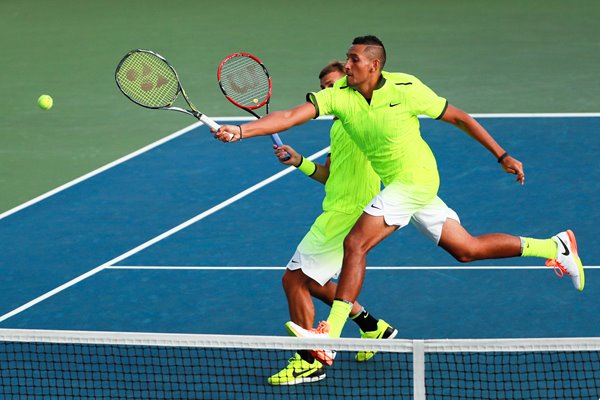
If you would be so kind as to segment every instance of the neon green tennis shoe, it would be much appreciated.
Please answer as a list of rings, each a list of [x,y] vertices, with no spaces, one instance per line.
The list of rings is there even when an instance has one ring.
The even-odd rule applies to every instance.
[[[322,364],[316,360],[312,363],[305,361],[297,352],[294,357],[290,358],[287,367],[286,367],[276,374],[268,378],[268,383],[271,385],[292,385],[304,383],[316,382],[325,378],[326,374]]]
[[[362,339],[393,339],[398,334],[398,330],[393,327],[382,319],[380,319],[377,324],[378,329],[375,331],[370,331],[366,332],[360,331]],[[359,351],[355,357],[356,361],[361,362],[367,361],[373,357],[376,353],[376,351]]]

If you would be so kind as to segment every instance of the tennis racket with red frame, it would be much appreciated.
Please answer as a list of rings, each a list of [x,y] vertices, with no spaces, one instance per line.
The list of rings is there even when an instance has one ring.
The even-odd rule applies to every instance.
[[[272,81],[267,69],[261,61],[254,55],[244,52],[239,52],[230,55],[223,59],[218,67],[217,76],[220,88],[227,99],[236,106],[246,111],[258,119],[261,117],[256,111],[265,105],[265,114],[269,114],[269,104],[272,92]],[[274,144],[281,146],[282,142],[278,134],[276,133],[270,136]]]

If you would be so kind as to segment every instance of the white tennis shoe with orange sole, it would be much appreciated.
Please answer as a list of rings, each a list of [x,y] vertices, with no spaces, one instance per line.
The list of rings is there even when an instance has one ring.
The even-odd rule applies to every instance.
[[[557,244],[558,249],[556,258],[547,260],[546,262],[546,266],[553,267],[556,274],[561,277],[565,274],[569,275],[575,288],[579,291],[583,291],[585,283],[585,276],[582,262],[578,255],[577,244],[574,233],[570,230],[561,232],[554,236],[553,239]]]
[[[293,336],[305,338],[329,338],[329,334],[330,327],[327,321],[321,321],[317,327],[318,328],[306,329],[298,325],[291,321],[290,321],[285,324],[288,333]],[[328,366],[332,366],[337,351],[324,349],[318,349],[316,350],[311,350],[311,355],[320,362]]]

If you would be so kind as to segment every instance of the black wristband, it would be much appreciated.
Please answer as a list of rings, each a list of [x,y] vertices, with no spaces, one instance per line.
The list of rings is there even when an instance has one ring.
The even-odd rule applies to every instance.
[[[505,159],[505,158],[509,156],[510,155],[506,152],[505,152],[500,156],[499,156],[497,160],[499,164],[500,163]]]
[[[298,165],[296,165],[293,167],[299,168],[302,164],[304,160],[304,158],[305,157],[301,156],[301,159]]]
[[[237,125],[240,131],[240,136],[239,140],[242,140],[243,136],[242,129],[241,125]]]

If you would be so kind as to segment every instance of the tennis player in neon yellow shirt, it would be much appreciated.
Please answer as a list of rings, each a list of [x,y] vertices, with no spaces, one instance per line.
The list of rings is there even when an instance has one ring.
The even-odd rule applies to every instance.
[[[347,53],[346,70],[347,78],[337,82],[332,88],[308,95],[306,103],[289,110],[271,113],[268,117],[239,126],[223,125],[215,134],[215,138],[225,142],[232,142],[246,138],[278,132],[306,122],[319,115],[332,114],[341,120],[347,133],[365,155],[386,187],[368,205],[344,242],[344,259],[334,303],[327,321],[323,321],[316,329],[307,330],[290,322],[287,328],[299,336],[314,337],[324,336],[339,337],[352,306],[363,284],[367,253],[381,241],[410,222],[417,221],[433,230],[432,224],[438,224],[440,233],[437,244],[463,263],[484,259],[526,256],[547,258],[546,265],[553,267],[558,275],[569,274],[574,287],[581,292],[584,288],[585,280],[583,265],[579,257],[575,235],[571,230],[563,231],[548,239],[535,239],[500,233],[472,236],[437,195],[439,177],[434,156],[420,134],[417,115],[426,115],[452,124],[465,132],[491,152],[505,172],[515,174],[517,182],[524,184],[525,177],[522,163],[509,155],[476,120],[438,95],[415,77],[407,74],[386,73],[383,69],[386,58],[385,46],[377,37],[369,35],[355,38]],[[314,352],[317,358],[328,364],[333,362],[333,352],[319,350]]]
[[[322,205],[323,213],[319,215],[296,249],[286,268],[282,281],[288,302],[291,321],[306,329],[313,328],[315,320],[315,311],[312,296],[331,306],[334,300],[337,286],[332,280],[337,277],[341,269],[343,256],[343,241],[369,201],[379,193],[381,186],[379,178],[364,155],[350,139],[339,120],[335,120],[330,131],[330,152],[324,165],[316,164],[305,159],[290,146],[274,147],[276,155],[282,163],[295,166],[309,177],[325,185],[325,197]],[[321,362],[317,361],[309,350],[299,350],[289,361],[286,367],[267,379],[271,385],[290,385],[319,381],[327,376]],[[387,322],[376,318],[355,301],[349,316],[359,327],[362,338],[393,339],[398,331]],[[332,87],[336,81],[345,76],[343,64],[337,60],[326,65],[319,74],[321,88]],[[356,354],[355,359],[360,362],[368,361],[376,352],[362,351]]]

